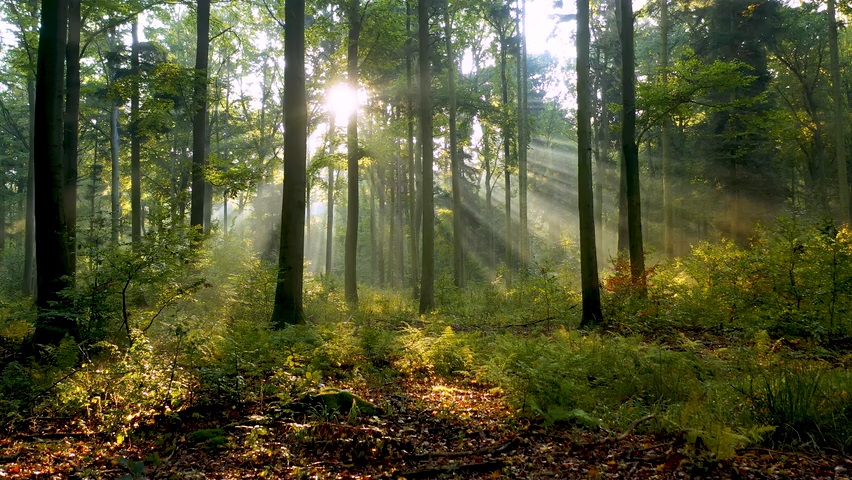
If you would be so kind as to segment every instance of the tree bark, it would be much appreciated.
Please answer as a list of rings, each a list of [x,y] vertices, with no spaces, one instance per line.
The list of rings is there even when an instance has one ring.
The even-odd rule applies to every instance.
[[[595,221],[593,203],[591,148],[591,111],[590,68],[589,61],[590,53],[589,0],[577,0],[577,124],[578,146],[578,196],[580,231],[582,300],[582,315],[581,326],[586,327],[600,323],[602,318],[595,236]]]
[[[138,23],[134,21],[131,28],[132,32],[131,61],[132,88],[131,97],[131,123],[130,127],[131,139],[131,239],[133,251],[137,251],[140,246],[142,233],[141,190],[140,143],[139,121],[140,83],[138,28]]]
[[[527,154],[529,139],[527,116],[528,104],[527,106],[528,88],[526,30],[526,0],[520,0],[521,5],[520,10],[519,30],[520,48],[518,92],[519,99],[518,112],[518,185],[519,193],[518,262],[522,269],[528,268],[530,261],[530,240],[528,222],[527,192],[528,188],[528,171]]]
[[[444,12],[444,25],[448,67],[449,111],[449,123],[451,172],[453,224],[453,263],[454,283],[456,287],[461,288],[465,287],[463,227],[462,223],[461,174],[460,159],[457,134],[456,117],[457,112],[455,83],[456,69],[456,63],[453,48],[451,19],[448,5]]]
[[[413,69],[411,55],[406,55],[407,110],[407,144],[409,211],[410,229],[409,242],[411,262],[411,285],[414,298],[418,298],[420,285],[419,228],[418,212],[423,211],[419,207],[421,195],[417,193],[417,181],[414,136],[414,102]],[[406,43],[410,52],[413,45],[411,22],[411,9],[410,0],[406,0],[406,25],[407,39]]]
[[[29,76],[27,86],[29,105],[29,145],[26,204],[24,251],[23,293],[27,296],[35,298],[37,293],[36,266],[35,259],[36,253],[35,249],[36,245],[35,190],[35,108],[36,82],[34,77]]]
[[[285,172],[283,187],[279,264],[272,320],[272,324],[279,328],[301,322],[303,318],[303,278],[306,195],[307,123],[307,106],[305,60],[305,0],[289,0],[285,6],[285,45],[284,152]]]
[[[351,114],[347,127],[347,173],[348,187],[347,218],[344,261],[344,287],[346,301],[352,305],[357,305],[358,301],[356,268],[357,264],[357,255],[359,212],[359,166],[360,154],[358,142],[358,113],[356,107]],[[359,0],[350,0],[348,7],[349,24],[347,58],[347,74],[349,87],[352,91],[352,95],[357,95],[359,87],[358,82],[358,53],[361,25]]]
[[[663,120],[661,134],[663,190],[664,230],[664,253],[669,259],[674,256],[673,200],[671,172],[672,164],[670,140],[671,120],[667,114]],[[661,0],[661,22],[660,27],[661,33],[660,64],[662,71],[661,80],[665,88],[668,83],[668,71],[669,61],[668,46],[669,12],[668,0]]]
[[[65,207],[66,226],[68,233],[68,247],[70,267],[72,272],[76,270],[76,241],[77,195],[78,167],[77,169],[79,134],[80,89],[80,44],[81,22],[80,0],[68,0],[68,23],[67,42],[65,52],[66,58],[65,109],[63,125],[63,151],[64,157],[63,180],[63,192]]]
[[[333,261],[333,241],[334,207],[334,193],[335,171],[333,167],[329,166],[328,171],[327,200],[326,242],[325,261],[325,274],[327,278],[331,276]]]
[[[638,146],[635,139],[636,109],[634,40],[633,36],[634,24],[632,4],[630,0],[620,0],[621,4],[622,83],[623,121],[622,128],[622,148],[624,152],[625,174],[625,184],[627,204],[627,222],[631,269],[631,276],[634,282],[638,282],[643,290],[645,285],[645,272],[641,217],[641,204],[638,157]]]
[[[197,30],[196,53],[193,90],[193,144],[190,225],[200,233],[206,232],[205,221],[207,217],[205,209],[207,202],[207,183],[205,179],[205,170],[207,166],[207,108],[208,104],[207,93],[209,54],[209,36],[210,0],[197,0]]]
[[[63,192],[63,167],[64,159],[62,153],[63,127],[63,59],[66,44],[67,4],[64,0],[43,0],[37,64],[34,129],[34,153],[35,191],[39,192],[35,199],[36,231],[36,241],[39,258],[37,263],[38,293],[37,303],[38,317],[32,342],[36,345],[43,344],[56,345],[68,334],[77,337],[76,322],[68,315],[66,301],[59,293],[69,285],[73,274],[69,256]]]
[[[419,0],[418,6],[419,84],[420,112],[420,138],[422,149],[421,161],[422,165],[422,184],[421,188],[423,220],[422,227],[423,236],[422,261],[422,272],[419,311],[422,315],[434,309],[434,229],[435,225],[434,212],[433,173],[432,102],[431,93],[431,50],[429,30],[429,16],[430,0]]]

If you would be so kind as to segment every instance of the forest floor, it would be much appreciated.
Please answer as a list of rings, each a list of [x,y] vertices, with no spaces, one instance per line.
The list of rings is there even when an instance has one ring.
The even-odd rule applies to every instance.
[[[852,477],[852,458],[824,452],[794,452],[755,448],[738,451],[735,457],[719,461],[702,449],[699,442],[687,442],[682,436],[646,435],[637,421],[625,432],[592,431],[573,425],[542,427],[512,413],[498,393],[484,385],[426,377],[397,381],[337,385],[351,390],[384,409],[381,415],[347,415],[319,409],[298,414],[274,401],[234,407],[202,408],[140,422],[135,431],[122,440],[92,433],[74,419],[35,419],[0,438],[0,478],[88,479],[199,478],[233,479],[240,478],[542,478],[581,479],[626,478],[843,479]]]

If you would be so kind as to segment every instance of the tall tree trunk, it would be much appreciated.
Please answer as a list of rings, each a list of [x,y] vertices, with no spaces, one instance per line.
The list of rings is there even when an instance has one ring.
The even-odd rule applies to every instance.
[[[27,182],[24,252],[23,293],[27,296],[35,298],[36,294],[36,268],[35,259],[36,253],[35,249],[36,245],[35,192],[35,108],[36,82],[34,76],[28,76],[27,86],[29,105],[29,146]]]
[[[307,119],[307,106],[305,60],[305,0],[289,0],[285,6],[285,45],[284,152],[285,172],[283,187],[279,263],[272,320],[272,324],[279,328],[303,321],[303,284],[304,238],[306,199]]]
[[[834,100],[834,124],[835,156],[838,172],[838,194],[840,221],[848,225],[852,224],[852,216],[850,216],[850,198],[847,169],[845,136],[848,126],[844,116],[844,94],[842,90],[838,45],[838,38],[835,0],[828,0],[829,32],[830,64],[832,87],[832,96]]]
[[[600,93],[601,97],[600,112],[600,117],[598,120],[598,136],[600,147],[596,168],[596,177],[597,183],[594,194],[595,194],[596,236],[597,243],[600,247],[599,254],[600,256],[603,252],[604,224],[603,219],[603,194],[606,183],[606,173],[608,166],[610,154],[610,146],[609,115],[607,108],[610,91],[609,87],[610,85],[609,75],[605,71],[607,63],[605,56],[601,69]]]
[[[505,279],[508,285],[512,283],[512,271],[514,267],[512,218],[511,209],[511,128],[507,117],[502,126],[504,167],[503,165],[505,206],[505,260],[507,269]],[[500,45],[499,57],[500,67],[501,93],[501,104],[504,108],[508,106],[508,88],[507,67],[508,45],[509,39],[502,31],[499,39]]]
[[[113,243],[118,244],[120,237],[121,206],[120,203],[120,177],[119,154],[119,110],[116,98],[110,98],[110,135],[111,181],[110,185],[111,205],[111,236]],[[115,55],[110,55],[107,61],[107,66],[109,71],[110,85],[114,82],[117,69]],[[119,47],[115,29],[111,29],[108,37],[111,53],[117,54]]]
[[[209,38],[210,0],[197,0],[197,30],[196,53],[193,92],[193,143],[191,200],[190,215],[190,226],[198,230],[198,233],[206,232],[205,221],[207,217],[205,210],[207,202],[207,183],[205,179],[205,170],[207,166],[207,108],[208,104],[207,93],[209,54]]]
[[[528,217],[527,194],[528,184],[527,171],[528,167],[527,162],[528,138],[527,113],[528,108],[527,104],[528,88],[526,30],[526,0],[520,0],[519,23],[520,54],[519,63],[518,95],[519,99],[518,110],[518,184],[519,194],[518,261],[522,269],[528,268],[530,261],[530,240],[528,224]]]
[[[80,87],[80,43],[81,23],[80,0],[68,0],[68,26],[66,50],[66,81],[65,90],[66,98],[63,128],[63,146],[64,162],[63,177],[66,226],[68,233],[68,247],[70,267],[72,272],[76,270],[76,245],[77,191],[78,171],[77,165],[79,133]]]
[[[74,276],[70,261],[68,237],[66,225],[63,189],[63,157],[62,152],[63,130],[63,74],[67,19],[67,3],[63,0],[42,0],[41,27],[39,39],[35,97],[34,144],[35,191],[39,192],[35,199],[37,261],[38,296],[37,301],[38,317],[32,341],[36,344],[57,345],[67,333],[77,337],[76,323],[67,313],[67,300],[59,293],[72,284],[68,281]]]
[[[674,257],[673,199],[671,174],[672,164],[670,140],[671,122],[670,116],[666,115],[663,120],[661,135],[663,182],[664,244],[664,253],[669,258]],[[661,20],[660,29],[661,33],[660,64],[662,71],[661,81],[665,87],[668,83],[668,71],[669,63],[668,44],[669,14],[668,0],[661,0]]]
[[[327,201],[326,241],[325,262],[325,274],[327,278],[331,276],[333,259],[333,241],[334,207],[334,195],[335,169],[329,165],[328,170]],[[332,125],[330,128],[334,129],[332,120]]]
[[[456,91],[455,86],[456,64],[453,48],[451,19],[450,19],[449,5],[444,10],[444,24],[448,69],[449,111],[449,122],[450,148],[453,215],[453,261],[454,283],[456,287],[463,288],[465,284],[463,228],[462,220],[461,183],[461,172],[456,123]]]
[[[590,57],[589,0],[577,0],[577,130],[578,138],[578,196],[580,231],[582,300],[582,315],[581,326],[585,327],[602,322],[602,318],[595,236],[595,227],[593,203],[591,148],[591,120]]]
[[[432,109],[431,86],[431,50],[429,30],[429,16],[430,0],[419,0],[418,5],[419,92],[420,106],[420,140],[422,148],[422,184],[421,188],[423,220],[422,225],[423,239],[422,256],[422,274],[419,309],[421,315],[430,311],[434,308],[434,234],[435,220],[434,216],[433,157]]]
[[[359,178],[358,163],[360,159],[358,140],[358,113],[356,107],[351,114],[347,127],[347,168],[348,194],[344,268],[344,287],[346,301],[354,306],[358,301],[356,268],[357,258],[359,203]],[[347,74],[349,87],[352,91],[352,95],[357,95],[359,87],[358,82],[358,53],[361,25],[359,0],[349,0],[348,10],[349,24],[347,58]]]
[[[414,127],[415,116],[414,109],[414,103],[413,68],[411,56],[407,54],[406,59],[407,107],[407,124],[408,184],[410,231],[409,239],[410,243],[411,282],[413,297],[418,298],[420,294],[420,254],[419,249],[420,227],[420,220],[417,214],[423,210],[419,207],[421,195],[417,192],[418,184],[417,171],[415,158]],[[413,46],[413,34],[411,24],[411,9],[410,0],[406,0],[406,29],[407,37],[406,44],[410,52]]]
[[[622,81],[622,97],[623,111],[622,134],[622,148],[624,152],[626,197],[627,201],[628,230],[631,271],[631,276],[644,290],[645,282],[645,272],[641,217],[641,204],[638,155],[638,146],[635,139],[636,107],[635,88],[634,25],[632,4],[630,0],[620,0],[621,6]]]
[[[140,143],[139,120],[140,84],[138,24],[135,20],[131,26],[132,34],[131,59],[132,90],[131,95],[131,123],[130,127],[131,139],[131,240],[134,251],[138,250],[141,241],[142,233],[141,190]]]

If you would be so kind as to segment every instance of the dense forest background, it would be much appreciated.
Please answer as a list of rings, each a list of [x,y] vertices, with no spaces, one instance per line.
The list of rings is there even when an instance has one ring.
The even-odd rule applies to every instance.
[[[847,138],[850,132],[849,4],[731,0],[548,2],[398,0],[191,2],[7,0],[0,10],[0,422],[7,431],[36,438],[72,417],[78,430],[111,438],[116,448],[147,425],[204,418],[191,442],[201,450],[248,448],[270,472],[298,476],[313,471],[309,459],[282,466],[263,452],[272,419],[286,418],[358,425],[359,414],[392,415],[385,388],[442,381],[486,391],[509,409],[496,418],[603,435],[600,444],[639,434],[674,436],[682,460],[706,473],[755,446],[843,453],[852,445],[852,245]],[[251,432],[211,421],[210,405],[228,405],[254,419]],[[136,450],[119,458],[130,479],[155,473],[161,465]],[[30,471],[6,464],[28,456],[0,456],[0,473]],[[388,459],[406,451],[384,430]],[[292,429],[286,443],[312,450]],[[341,387],[363,395],[340,401]]]

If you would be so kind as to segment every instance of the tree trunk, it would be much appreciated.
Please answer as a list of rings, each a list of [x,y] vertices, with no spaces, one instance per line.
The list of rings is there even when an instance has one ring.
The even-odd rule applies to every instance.
[[[68,0],[68,26],[66,50],[66,79],[65,90],[66,98],[63,128],[63,151],[64,157],[63,180],[63,192],[65,207],[66,226],[68,233],[68,247],[70,267],[72,272],[76,270],[76,242],[77,192],[78,170],[77,165],[79,134],[80,88],[80,39],[81,23],[80,0]]]
[[[450,21],[449,5],[444,10],[444,26],[448,68],[449,112],[449,124],[451,169],[453,228],[453,261],[454,283],[456,287],[463,288],[465,284],[463,228],[462,220],[461,183],[461,173],[456,123],[456,92],[455,85],[456,65],[453,48],[451,19]]]
[[[601,69],[600,93],[601,97],[600,114],[598,121],[598,138],[600,146],[599,154],[597,158],[596,173],[597,184],[594,192],[595,196],[596,234],[596,241],[600,247],[599,255],[603,253],[604,224],[603,219],[603,194],[606,183],[606,173],[608,166],[610,154],[610,140],[608,104],[609,88],[609,77],[605,71],[607,62],[605,57]]]
[[[635,66],[633,28],[633,12],[631,0],[620,0],[621,4],[622,83],[623,120],[622,125],[622,148],[624,152],[625,176],[625,185],[627,204],[627,222],[631,269],[631,278],[644,289],[645,283],[645,273],[641,218],[641,204],[638,157],[638,146],[635,139],[636,108],[635,87]]]
[[[36,244],[35,197],[35,106],[36,82],[34,77],[29,76],[27,86],[29,105],[29,145],[26,204],[24,251],[23,293],[27,296],[36,298],[36,268],[35,259],[36,253],[35,248]]]
[[[333,257],[333,235],[334,213],[334,193],[335,171],[333,167],[329,166],[328,171],[327,202],[326,240],[325,263],[325,277],[330,277],[332,271]],[[330,128],[333,128],[333,119]]]
[[[431,94],[431,50],[429,30],[429,16],[430,0],[419,0],[418,5],[418,29],[419,75],[420,122],[420,141],[422,148],[422,183],[421,190],[423,219],[422,226],[423,237],[422,258],[422,274],[419,309],[421,315],[430,311],[434,308],[434,232],[435,225],[434,212],[433,173],[432,101]]]
[[[664,240],[664,253],[669,259],[674,256],[673,199],[671,172],[672,164],[670,140],[671,120],[667,114],[663,120],[661,134],[663,182]],[[668,45],[669,13],[668,0],[661,0],[661,21],[660,28],[661,32],[660,63],[662,74],[661,80],[665,88],[668,83],[668,72],[669,62]]]
[[[844,94],[842,90],[840,66],[838,47],[838,37],[835,0],[828,0],[829,32],[830,64],[832,88],[832,95],[834,102],[834,124],[835,156],[838,172],[838,186],[839,216],[840,222],[848,225],[852,224],[852,216],[850,216],[850,201],[846,155],[846,145],[845,141],[847,126],[844,115]]]
[[[357,124],[358,120],[357,108],[352,112],[347,125],[347,169],[348,191],[346,235],[345,243],[344,286],[346,301],[352,305],[356,305],[358,301],[356,268],[357,262],[358,229],[359,213],[359,178],[358,163],[360,159]],[[348,8],[349,24],[347,58],[347,74],[349,85],[353,95],[357,95],[358,87],[358,53],[361,22],[359,16],[360,0],[350,0]]]
[[[589,0],[577,0],[577,123],[578,145],[578,196],[580,231],[582,302],[582,315],[581,326],[586,327],[600,323],[602,318],[595,237],[595,220],[593,206],[591,147],[591,112],[590,67],[589,63],[590,51]]]
[[[509,121],[507,117],[502,126],[504,167],[503,172],[504,176],[505,218],[505,262],[507,267],[505,281],[510,285],[512,281],[512,271],[514,266],[513,249],[513,236],[511,206],[511,138]],[[508,104],[507,52],[509,39],[502,32],[499,39],[500,45],[499,57],[500,67],[501,93],[501,105],[505,108]]]
[[[132,32],[131,61],[132,88],[131,97],[131,123],[130,127],[131,139],[131,239],[133,251],[137,251],[140,245],[142,233],[141,188],[140,145],[139,118],[140,84],[138,28],[138,23],[134,21],[131,28]]]
[[[411,285],[414,298],[418,298],[420,285],[419,225],[418,214],[422,209],[418,207],[421,198],[416,189],[418,188],[415,155],[414,132],[414,102],[413,69],[411,55],[406,55],[407,110],[408,184],[410,232],[409,236],[411,264]],[[411,11],[410,0],[406,0],[406,17],[407,47],[410,52],[413,45],[411,22]]]
[[[525,13],[526,9],[526,0],[520,0],[521,5],[520,10],[519,31],[520,47],[518,93],[518,173],[519,203],[518,252],[518,262],[523,269],[528,269],[530,261],[530,241],[528,221],[527,191],[528,187],[527,168],[527,156],[528,144],[527,107],[528,86]]]
[[[67,3],[63,0],[42,0],[42,23],[39,39],[36,84],[34,130],[34,155],[35,191],[39,192],[35,199],[36,231],[36,241],[39,258],[37,263],[38,293],[37,303],[38,317],[32,341],[36,344],[57,345],[67,333],[77,337],[76,322],[67,314],[67,300],[60,295],[61,291],[72,284],[68,281],[73,277],[68,249],[69,245],[66,225],[63,190],[63,157],[62,152],[63,130],[63,57],[66,45]]]
[[[205,208],[207,201],[207,183],[205,179],[205,171],[207,164],[207,111],[208,101],[207,97],[209,40],[210,0],[197,0],[197,35],[193,93],[193,144],[190,225],[200,233],[206,232],[205,223],[206,216]]]
[[[273,325],[279,328],[303,321],[303,278],[306,195],[307,121],[307,106],[305,60],[305,0],[291,0],[285,4],[285,59],[284,152],[285,172],[283,187],[279,264],[272,320]]]

